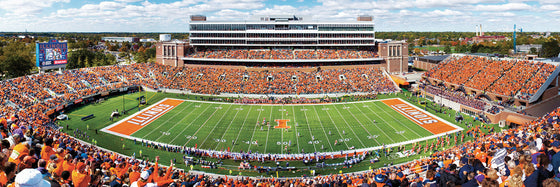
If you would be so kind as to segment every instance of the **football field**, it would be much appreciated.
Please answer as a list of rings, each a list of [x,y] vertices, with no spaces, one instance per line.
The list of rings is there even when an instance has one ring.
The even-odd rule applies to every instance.
[[[266,153],[333,152],[344,150],[372,149],[387,145],[394,145],[424,140],[458,131],[463,129],[400,99],[389,99],[383,100],[326,104],[278,105],[247,105],[217,102],[209,102],[166,98],[130,116],[104,128],[102,131],[130,139],[145,140],[171,145],[193,147],[201,149],[240,152],[238,151]]]

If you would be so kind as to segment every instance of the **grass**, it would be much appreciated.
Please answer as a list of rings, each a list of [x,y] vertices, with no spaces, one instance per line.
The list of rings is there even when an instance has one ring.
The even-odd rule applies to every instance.
[[[421,50],[425,49],[429,51],[434,51],[438,50],[440,51],[444,51],[445,47],[446,46],[437,46],[429,45],[425,45],[421,47],[419,46],[414,46],[413,49],[417,48]],[[453,53],[455,52],[455,46],[450,46],[452,54]]]
[[[326,151],[345,149],[350,146],[361,147],[371,147],[385,143],[404,141],[431,134],[394,111],[382,103],[374,101],[357,104],[311,105],[298,106],[282,105],[273,106],[253,105],[242,106],[223,103],[202,104],[191,102],[185,102],[152,123],[161,125],[149,125],[133,135],[137,137],[146,136],[147,139],[157,139],[162,142],[169,141],[178,136],[183,138],[177,138],[170,143],[191,146],[198,144],[201,148],[216,149],[226,149],[229,145],[234,151],[251,149],[252,151],[281,153],[285,151],[276,143],[292,140],[292,146],[288,147],[291,152],[297,151],[302,148],[307,152],[320,151],[320,145],[324,147]],[[148,99],[148,104],[152,104],[164,98],[193,99],[211,100],[213,98],[188,95],[183,95],[164,93],[141,92],[120,96],[110,96],[103,103],[81,106],[67,111],[70,119],[59,123],[68,134],[72,135],[75,129],[85,130],[90,138],[77,137],[87,142],[91,142],[94,138],[99,146],[127,155],[138,154],[141,149],[144,157],[152,160],[158,154],[161,158],[160,164],[168,164],[171,159],[182,160],[182,154],[170,152],[144,147],[138,143],[113,135],[101,132],[95,133],[95,129],[100,129],[112,123],[108,119],[110,112],[118,108],[121,112],[124,99],[125,109],[133,109],[125,117],[138,111],[136,98],[143,95]],[[398,163],[428,155],[423,154],[408,158],[384,159],[374,164],[365,161],[350,168],[334,168],[318,169],[317,173],[326,174],[331,173],[360,171],[369,169],[369,167],[377,168],[389,163]],[[288,126],[293,126],[287,132],[277,129],[267,130],[265,125],[262,132],[255,122],[261,121],[265,115],[267,120],[271,119],[286,118],[298,122],[298,127],[294,128],[296,124],[288,122]],[[223,160],[223,165],[218,169],[206,169],[195,165],[194,169],[219,174],[229,174],[230,169],[234,170],[234,175],[242,172],[242,175],[259,176],[264,174],[249,171],[239,171],[234,169],[239,165],[239,161],[229,160]],[[290,162],[290,166],[295,166],[299,170],[292,172],[280,172],[279,176],[300,176],[309,174],[308,167],[300,162]],[[447,108],[442,110],[449,114],[438,113],[426,107],[427,111],[448,121],[452,121],[455,113]],[[393,95],[378,95],[380,99],[398,97],[406,100],[410,97],[403,94]],[[275,166],[275,162],[251,162],[252,164],[262,166]],[[93,114],[97,117],[84,122],[80,120],[81,116]],[[312,133],[320,144],[308,144]],[[258,139],[259,146],[243,143],[253,139]],[[331,143],[344,138],[350,139],[335,146]],[[343,158],[325,161],[329,163],[343,162]],[[415,97],[411,97],[410,103],[419,106]],[[185,136],[198,136],[195,140],[188,141]],[[368,139],[369,134],[378,135],[378,139]],[[191,168],[183,164],[178,164],[179,168],[187,169]],[[162,136],[165,128],[170,134]],[[395,132],[405,130],[402,136]],[[238,139],[232,147],[231,140]],[[464,124],[460,123],[456,125],[466,128]],[[302,137],[297,137],[296,130],[300,133]],[[466,121],[472,121],[470,117],[466,116]],[[215,139],[226,139],[226,141],[215,141]],[[86,131],[86,124],[89,124],[90,129]],[[343,129],[347,135],[340,135]],[[205,129],[195,133],[198,128]],[[204,160],[215,160],[210,157]],[[214,109],[220,105],[222,109]],[[329,110],[322,110],[328,106]],[[473,125],[480,125],[479,121]],[[332,135],[327,135],[330,130]],[[371,123],[374,119],[377,123]],[[283,109],[287,111],[277,111]],[[275,122],[270,125],[275,126]]]
[[[226,103],[202,103],[186,101],[132,135],[134,137],[181,146],[195,147],[212,150],[230,150],[235,152],[248,151],[264,153],[297,153],[302,151],[309,152],[337,152],[341,150],[347,150],[351,147],[358,149],[391,144],[421,138],[433,134],[417,125],[379,101],[359,103],[344,103],[329,105],[241,105]],[[289,119],[287,125],[291,127],[287,130],[274,128],[276,119]],[[265,118],[270,123],[271,129],[261,123]],[[335,146],[335,140],[339,143]]]

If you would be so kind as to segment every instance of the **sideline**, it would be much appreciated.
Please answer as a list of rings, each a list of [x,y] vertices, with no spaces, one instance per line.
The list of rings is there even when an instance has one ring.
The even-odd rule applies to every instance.
[[[337,104],[360,103],[365,103],[378,101],[391,100],[398,100],[407,104],[443,122],[457,129],[449,131],[442,133],[436,134],[417,139],[385,145],[348,150],[327,152],[317,152],[317,154],[329,155],[333,155],[335,157],[342,157],[348,154],[352,155],[356,152],[357,153],[362,153],[368,151],[368,152],[382,149],[383,148],[387,148],[396,147],[408,144],[425,141],[431,139],[443,136],[464,130],[464,129],[449,122],[413,105],[408,102],[403,100],[400,98],[391,98],[387,99],[383,99],[363,101],[337,103],[315,104],[310,105],[333,105]],[[203,151],[215,155],[239,155],[242,153],[236,152],[219,151],[204,149],[200,149],[192,147],[183,146],[170,144],[162,142],[148,140],[135,137],[118,133],[108,130],[112,126],[115,126],[115,124],[112,125],[101,130],[101,131],[121,137],[126,138],[131,140],[142,141],[145,143],[152,144],[150,143],[166,146],[183,149],[189,148],[193,150]],[[290,154],[274,153],[270,153],[271,155],[275,155],[279,158],[291,158],[294,156],[305,155],[303,154]],[[192,100],[176,99],[179,100],[188,101],[188,102],[228,104],[233,105],[244,105],[246,104],[226,103],[220,102],[198,101]],[[137,114],[128,117],[122,120],[123,121],[133,117]],[[289,104],[292,105],[309,105],[307,104]],[[157,103],[159,103],[170,98],[166,98],[161,101]],[[262,104],[265,106],[272,106],[270,105]],[[149,109],[147,108],[139,112]],[[119,121],[117,124],[121,122]]]

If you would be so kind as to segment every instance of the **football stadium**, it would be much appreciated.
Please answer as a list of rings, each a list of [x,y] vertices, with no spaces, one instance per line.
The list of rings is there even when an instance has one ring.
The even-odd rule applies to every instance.
[[[363,16],[348,22],[309,21],[303,16],[266,16],[254,21],[210,21],[204,16],[191,16],[189,41],[164,41],[156,44],[157,62],[83,68],[24,76],[2,81],[2,137],[3,161],[0,185],[5,186],[15,173],[27,168],[42,168],[41,173],[80,186],[101,186],[115,183],[134,186],[409,186],[497,186],[507,180],[508,186],[541,186],[560,172],[560,139],[558,132],[560,119],[559,68],[557,64],[528,60],[501,58],[470,54],[456,54],[435,58],[428,57],[416,58],[414,63],[427,67],[416,82],[400,76],[408,73],[408,43],[375,39],[373,17]]]

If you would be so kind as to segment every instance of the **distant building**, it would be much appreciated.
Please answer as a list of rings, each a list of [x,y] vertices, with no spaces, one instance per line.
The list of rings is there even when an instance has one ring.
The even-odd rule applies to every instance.
[[[441,62],[450,56],[451,55],[441,55],[437,56],[431,56],[415,57],[413,60],[413,66],[416,68],[424,70],[430,70],[435,67]]]
[[[481,35],[483,36],[477,36],[470,38],[465,38],[466,41],[472,43],[477,43],[493,41],[503,41],[508,40],[508,38],[504,36],[487,36]]]
[[[141,39],[138,41],[143,42],[158,42],[154,39],[152,38],[148,38],[146,39]]]
[[[120,42],[118,43],[125,42],[129,42],[133,43],[134,42],[138,42],[140,41],[138,37],[103,37],[102,40],[106,42]]]
[[[156,62],[161,64],[181,67],[187,65],[214,64],[260,66],[268,64],[291,64],[295,66],[342,65],[366,65],[377,66],[391,73],[400,73],[408,71],[408,44],[403,41],[390,41],[376,40],[372,16],[361,16],[354,21],[312,21],[303,16],[287,15],[254,17],[256,19],[240,21],[207,21],[205,16],[193,15],[189,23],[189,42],[177,41],[157,42],[156,47]],[[268,54],[260,58],[246,56],[232,57],[224,54],[229,50],[241,55],[264,52]],[[342,56],[334,58],[323,55],[336,50],[349,53],[360,52],[359,55]],[[286,51],[288,55],[275,58],[267,53]],[[216,51],[217,56],[209,58],[204,51]],[[312,55],[308,57],[296,57],[296,53]]]
[[[171,41],[171,34],[160,34],[159,37],[160,42],[167,42]]]
[[[541,50],[542,46],[541,44],[529,44],[527,45],[516,45],[516,50],[517,52],[528,53],[530,52],[531,48],[535,48],[537,53],[538,52]]]

